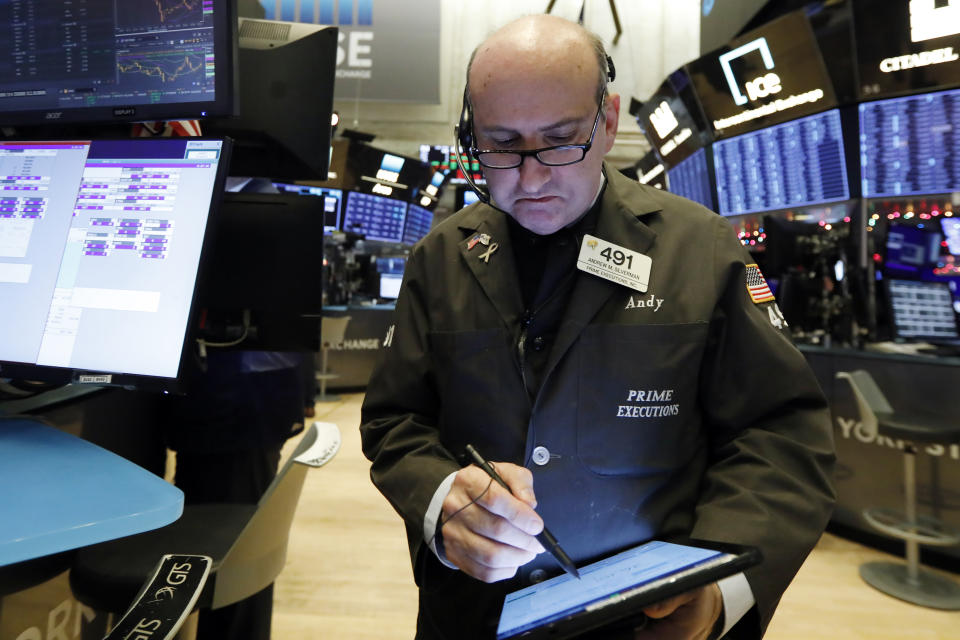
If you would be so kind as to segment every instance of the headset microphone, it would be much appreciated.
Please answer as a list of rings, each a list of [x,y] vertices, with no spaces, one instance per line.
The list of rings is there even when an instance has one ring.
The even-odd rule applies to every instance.
[[[468,185],[483,203],[498,209],[492,202],[489,190],[485,187],[478,184],[474,181],[468,166],[464,164],[464,157],[475,160],[474,152],[476,148],[474,144],[473,133],[472,110],[468,97],[467,90],[465,87],[459,123],[455,127],[454,149],[458,168],[463,174]],[[606,54],[607,74],[608,82],[612,82],[616,76],[615,66],[611,57]]]

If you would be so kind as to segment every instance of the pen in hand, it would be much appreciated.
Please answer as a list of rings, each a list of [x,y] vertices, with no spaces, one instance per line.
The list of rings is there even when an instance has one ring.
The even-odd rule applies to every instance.
[[[544,525],[543,531],[535,536],[544,548],[551,553],[565,571],[578,579],[580,578],[578,570],[572,561],[560,546],[556,539]],[[513,494],[510,488],[492,466],[479,453],[470,443],[464,447],[475,463],[479,467],[507,491]]]

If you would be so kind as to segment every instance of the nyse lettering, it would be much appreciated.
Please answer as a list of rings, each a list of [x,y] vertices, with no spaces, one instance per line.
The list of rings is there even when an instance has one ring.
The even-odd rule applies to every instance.
[[[155,632],[162,626],[161,620],[143,618],[138,622],[136,626],[123,640],[150,640]]]
[[[372,46],[374,38],[374,31],[351,31],[347,32],[341,29],[338,34],[337,65],[336,78],[351,78],[370,79],[372,75]],[[345,61],[347,68],[341,68]]]

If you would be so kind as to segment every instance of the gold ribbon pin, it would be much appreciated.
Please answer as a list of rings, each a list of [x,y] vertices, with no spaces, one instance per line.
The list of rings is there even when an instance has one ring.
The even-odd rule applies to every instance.
[[[495,242],[492,242],[486,252],[479,255],[479,258],[483,260],[487,264],[491,255],[499,248],[499,244]]]

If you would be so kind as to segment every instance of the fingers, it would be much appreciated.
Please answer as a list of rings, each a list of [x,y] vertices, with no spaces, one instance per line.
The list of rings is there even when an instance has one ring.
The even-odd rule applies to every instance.
[[[634,640],[707,640],[723,609],[722,595],[716,582],[706,586],[668,599],[645,608],[644,613],[651,619],[649,624],[634,633]]]
[[[695,599],[700,590],[698,589],[681,594],[667,599],[644,608],[643,612],[650,618],[658,619],[666,617],[672,614],[679,608]]]
[[[443,543],[447,560],[478,579],[489,582],[510,578],[516,573],[517,568],[533,559],[543,548],[534,536],[543,530],[543,522],[530,505],[535,503],[532,488],[532,475],[528,470],[506,463],[499,463],[496,468],[508,485],[524,493],[525,499],[519,499],[491,479],[486,473],[474,466],[467,467],[458,472],[451,489],[443,503],[442,512],[444,524],[442,528]]]

